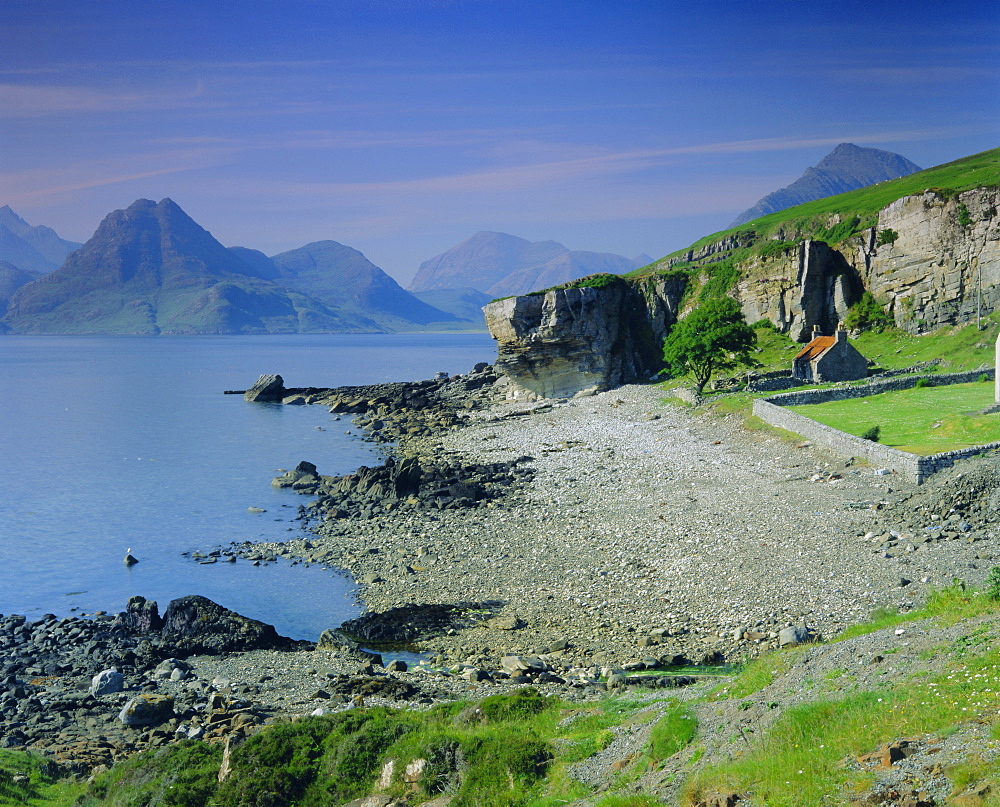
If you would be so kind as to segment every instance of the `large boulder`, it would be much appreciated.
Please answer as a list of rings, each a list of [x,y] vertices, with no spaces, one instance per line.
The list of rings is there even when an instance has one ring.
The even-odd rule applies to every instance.
[[[162,636],[175,651],[186,653],[216,653],[257,649],[293,649],[309,644],[295,641],[278,635],[274,627],[231,611],[204,597],[197,595],[189,595],[170,602],[163,616]]]
[[[111,668],[102,671],[93,676],[90,689],[91,695],[98,696],[120,692],[124,690],[124,677],[117,669]]]
[[[138,726],[157,725],[173,717],[173,699],[169,696],[152,693],[145,693],[129,700],[117,717],[125,726]]]
[[[244,399],[249,402],[280,402],[288,395],[283,384],[283,378],[279,375],[272,375],[262,374],[251,388],[244,393]]]

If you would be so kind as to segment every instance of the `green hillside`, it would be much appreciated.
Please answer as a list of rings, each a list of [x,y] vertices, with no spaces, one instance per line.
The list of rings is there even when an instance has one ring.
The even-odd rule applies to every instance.
[[[736,236],[741,248],[750,248],[780,232],[783,241],[815,238],[834,244],[874,224],[879,210],[898,199],[931,189],[948,196],[977,187],[1000,186],[1000,148],[984,152],[876,185],[806,203],[762,217],[733,228],[708,235],[693,243],[690,247],[676,251],[649,265],[633,272],[628,276],[642,276],[663,268],[665,262],[682,257],[690,251]],[[729,251],[715,254],[711,259],[714,263],[733,254]],[[833,217],[839,217],[839,223],[830,224]]]

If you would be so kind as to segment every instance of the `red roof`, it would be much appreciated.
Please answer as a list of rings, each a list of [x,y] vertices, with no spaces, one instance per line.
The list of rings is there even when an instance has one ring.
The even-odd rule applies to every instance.
[[[832,336],[820,336],[815,338],[809,343],[794,357],[793,361],[803,360],[810,361],[824,353],[836,343],[836,337]]]

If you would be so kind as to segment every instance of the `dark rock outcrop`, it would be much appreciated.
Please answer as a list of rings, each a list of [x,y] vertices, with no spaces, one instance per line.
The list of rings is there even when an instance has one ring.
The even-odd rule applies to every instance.
[[[500,605],[499,603],[479,604],[413,604],[390,609],[380,613],[369,613],[343,623],[340,631],[347,636],[372,646],[403,646],[434,637],[450,629],[457,629],[477,624],[483,614]]]
[[[154,601],[149,601],[140,595],[129,598],[125,611],[119,614],[113,626],[119,627],[130,633],[144,634],[158,631],[162,628],[163,622],[158,612],[158,604]]]
[[[244,400],[251,402],[280,402],[288,392],[284,387],[282,376],[276,375],[262,374],[250,389],[244,393]]]
[[[189,595],[171,601],[163,616],[162,634],[171,648],[180,653],[216,653],[257,649],[294,649],[304,644],[279,636],[273,627],[262,622],[243,616],[199,595]]]

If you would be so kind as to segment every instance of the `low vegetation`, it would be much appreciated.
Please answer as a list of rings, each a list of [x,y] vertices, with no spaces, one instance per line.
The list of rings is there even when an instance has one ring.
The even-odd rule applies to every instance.
[[[692,776],[686,785],[683,804],[695,804],[708,793],[731,792],[748,794],[768,805],[808,805],[849,802],[851,794],[860,794],[873,783],[869,769],[851,762],[887,743],[909,737],[933,735],[943,737],[977,725],[988,725],[993,739],[1000,737],[1000,648],[993,648],[997,624],[973,628],[966,641],[939,647],[943,661],[938,671],[917,675],[901,674],[887,679],[885,687],[875,691],[849,692],[833,700],[818,695],[811,701],[786,710],[760,739],[735,760],[707,766]],[[839,641],[929,617],[937,625],[951,625],[1000,611],[992,584],[983,592],[971,592],[958,584],[932,595],[924,608],[903,614],[885,612],[837,637]],[[717,698],[742,699],[754,695],[790,668],[801,649],[777,652],[752,663],[725,688],[715,693]],[[990,785],[995,790],[1000,779],[1000,760],[972,755],[966,762],[948,766],[947,773],[956,794],[972,785]],[[829,675],[850,685],[849,677],[843,670]],[[990,575],[1000,582],[1000,567]],[[996,799],[969,803],[996,804]]]
[[[371,708],[309,718],[268,728],[234,749],[231,775],[220,784],[221,747],[191,740],[144,753],[96,776],[90,784],[56,781],[54,766],[35,756],[0,751],[0,803],[61,806],[172,807],[266,807],[341,804],[379,789],[388,796],[419,801],[447,794],[451,805],[550,807],[583,799],[602,807],[642,807],[666,803],[697,804],[709,794],[739,793],[768,806],[840,803],[872,787],[872,774],[855,760],[901,738],[956,735],[984,725],[989,736],[1000,740],[1000,646],[994,646],[1000,623],[1000,567],[993,569],[982,592],[957,584],[932,594],[924,607],[904,613],[881,611],[835,638],[839,642],[924,619],[938,627],[970,625],[962,639],[922,653],[936,663],[918,671],[900,669],[871,692],[856,687],[849,670],[831,670],[809,698],[797,683],[797,705],[780,705],[763,694],[799,667],[810,647],[782,649],[752,660],[726,681],[683,698],[634,691],[584,704],[564,702],[529,688],[471,703],[442,704],[424,712]],[[637,728],[643,738],[605,781],[606,792],[597,801],[593,789],[571,776],[571,766],[602,752]],[[956,792],[1000,784],[1000,760],[989,754],[970,753],[942,768]],[[719,738],[701,731],[698,714],[730,709],[736,716],[727,731],[740,732],[741,753],[711,754]],[[761,707],[777,716],[764,731],[756,732],[741,716]],[[597,763],[605,770],[625,755],[622,751]],[[676,779],[662,777],[663,770],[676,771]]]

